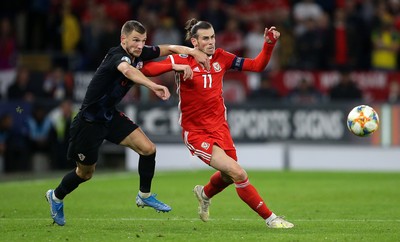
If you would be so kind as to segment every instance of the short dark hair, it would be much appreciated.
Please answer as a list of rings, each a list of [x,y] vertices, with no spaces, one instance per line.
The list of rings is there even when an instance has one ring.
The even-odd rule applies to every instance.
[[[138,21],[134,20],[130,20],[125,22],[121,29],[121,35],[128,35],[134,31],[138,32],[138,33],[142,34],[146,33],[146,28]]]
[[[197,33],[199,29],[208,29],[213,28],[212,24],[206,21],[198,21],[197,19],[193,18],[186,22],[185,28],[186,32],[185,40],[188,41],[193,37],[193,38],[197,38]]]

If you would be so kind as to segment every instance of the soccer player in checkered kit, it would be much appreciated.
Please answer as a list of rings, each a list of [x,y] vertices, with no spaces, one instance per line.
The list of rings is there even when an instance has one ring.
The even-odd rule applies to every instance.
[[[167,100],[170,96],[168,88],[153,82],[142,74],[141,70],[145,61],[176,53],[188,54],[196,58],[205,68],[209,69],[209,60],[206,54],[196,49],[183,46],[171,45],[150,46],[144,45],[148,35],[143,25],[139,21],[130,20],[123,25],[121,31],[120,45],[111,48],[96,71],[88,87],[79,112],[74,119],[70,131],[71,137],[68,150],[68,160],[76,163],[77,167],[65,175],[58,186],[54,189],[48,190],[46,194],[47,201],[49,202],[51,215],[55,223],[61,226],[65,224],[63,199],[81,184],[91,178],[95,170],[99,149],[104,140],[130,148],[139,154],[138,171],[140,178],[139,191],[136,197],[136,205],[142,207],[151,207],[160,212],[169,212],[171,207],[157,199],[150,191],[155,168],[156,147],[138,126],[123,113],[115,107],[134,84],[143,85],[152,91],[163,100]],[[174,64],[172,68],[183,73],[186,78],[191,76],[192,72],[187,65]]]

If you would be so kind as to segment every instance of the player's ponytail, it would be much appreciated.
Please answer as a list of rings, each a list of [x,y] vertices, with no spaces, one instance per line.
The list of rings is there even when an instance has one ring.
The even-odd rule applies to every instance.
[[[203,21],[198,21],[197,19],[193,18],[189,20],[188,20],[185,25],[186,34],[185,39],[186,41],[190,41],[191,38],[196,38],[197,36],[197,31],[200,29],[207,29],[212,28],[212,26],[209,22]]]
[[[185,40],[188,41],[196,34],[195,32],[193,35],[192,30],[193,26],[197,24],[198,22],[199,21],[195,18],[191,18],[193,19],[188,20],[185,25],[185,32],[186,30]]]

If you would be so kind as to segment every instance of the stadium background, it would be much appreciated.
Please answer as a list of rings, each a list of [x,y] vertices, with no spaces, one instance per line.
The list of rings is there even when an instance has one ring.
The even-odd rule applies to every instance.
[[[218,46],[241,56],[255,57],[262,45],[263,28],[275,25],[282,35],[267,69],[261,74],[232,72],[226,76],[224,91],[232,133],[238,147],[238,155],[244,167],[259,169],[313,169],[362,170],[400,170],[399,153],[400,88],[399,57],[400,1],[334,0],[297,1],[281,0],[220,0],[208,1],[162,0],[158,1],[120,0],[18,0],[1,2],[0,47],[0,168],[3,173],[28,172],[44,173],[49,171],[69,169],[74,166],[64,161],[69,122],[82,100],[88,82],[107,50],[112,46],[119,44],[120,27],[127,19],[137,19],[145,25],[148,31],[148,44],[185,44],[183,27],[186,20],[193,17],[211,22],[215,27]],[[190,156],[180,139],[179,127],[177,122],[176,95],[167,102],[161,102],[145,89],[136,87],[126,96],[120,106],[139,124],[158,146],[158,169],[178,169],[207,168],[198,160]],[[380,113],[381,127],[372,137],[362,139],[348,134],[345,122],[348,111],[357,104],[369,104]],[[101,151],[99,166],[124,169],[136,169],[136,156],[117,146],[105,143]],[[174,94],[173,78],[171,73],[152,79],[169,86]]]

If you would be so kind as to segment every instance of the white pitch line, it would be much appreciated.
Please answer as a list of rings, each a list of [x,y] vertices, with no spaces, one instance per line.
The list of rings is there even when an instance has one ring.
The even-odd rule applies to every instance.
[[[69,220],[77,220],[98,221],[200,221],[199,218],[69,218]],[[315,219],[311,220],[309,219],[290,219],[290,221],[305,222],[400,222],[400,219]],[[51,220],[51,218],[0,218],[0,221],[14,220],[15,221],[24,221]],[[251,219],[233,218],[229,220],[240,221],[260,221],[260,219]],[[222,221],[225,219],[210,219],[210,221]]]

